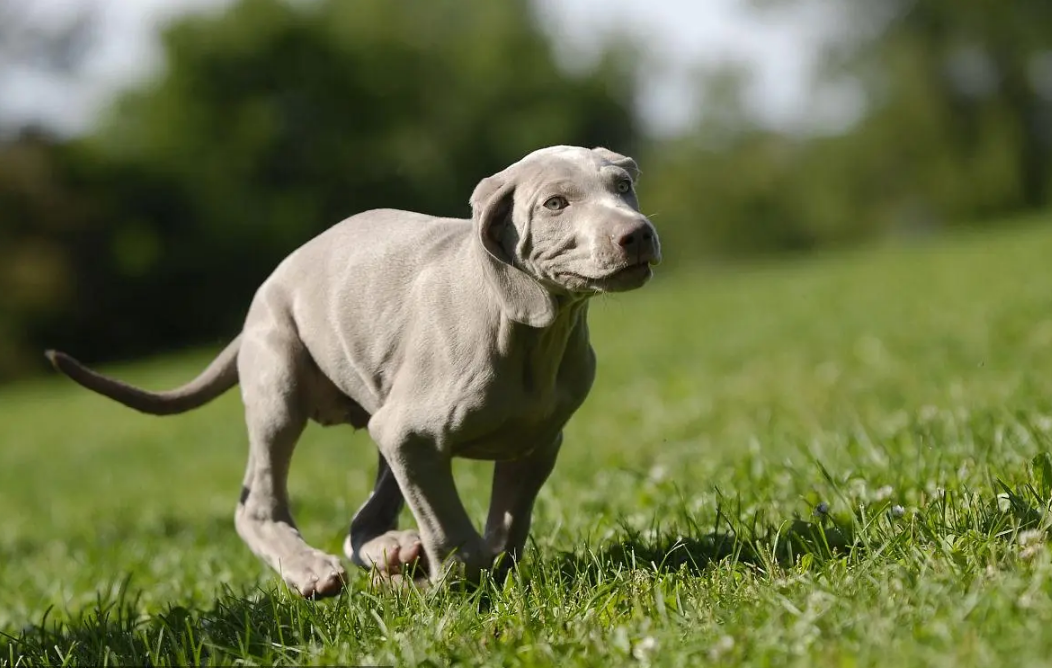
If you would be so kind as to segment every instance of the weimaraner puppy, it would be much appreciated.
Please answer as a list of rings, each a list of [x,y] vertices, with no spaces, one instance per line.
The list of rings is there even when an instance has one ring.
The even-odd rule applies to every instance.
[[[83,386],[146,414],[170,415],[198,408],[240,383],[249,440],[248,463],[234,524],[246,544],[304,597],[338,594],[346,577],[340,560],[305,543],[288,508],[287,477],[294,448],[308,421],[367,429],[380,452],[374,491],[353,517],[344,550],[351,561],[386,578],[400,579],[413,562],[435,583],[455,566],[462,577],[477,578],[502,552],[515,560],[525,547],[536,496],[553,468],[566,422],[583,402],[594,380],[595,362],[586,319],[589,298],[597,294],[631,290],[646,284],[661,256],[658,237],[652,224],[639,210],[634,187],[639,171],[634,160],[603,148],[556,146],[538,150],[478,184],[471,197],[472,219],[449,219],[390,209],[366,211],[334,225],[289,255],[256,292],[241,332],[196,379],[173,391],[146,391],[91,371],[64,353],[47,351],[55,367]],[[493,488],[484,534],[480,536],[457,494],[451,464],[453,456],[495,461]],[[397,516],[407,501],[419,530],[397,530]]]

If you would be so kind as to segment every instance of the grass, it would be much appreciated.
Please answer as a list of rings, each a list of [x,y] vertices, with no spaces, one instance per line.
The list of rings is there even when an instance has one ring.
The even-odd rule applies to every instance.
[[[537,504],[531,552],[509,580],[466,593],[443,589],[425,594],[371,590],[366,575],[354,571],[349,593],[317,604],[292,597],[239,541],[231,524],[246,452],[236,392],[192,414],[171,418],[142,417],[54,378],[0,390],[0,665],[207,664],[581,665],[1034,666],[1052,663],[1052,553],[1047,547],[1052,464],[1052,225],[1039,225],[908,249],[886,249],[733,272],[662,274],[643,292],[604,299],[593,308],[593,337],[601,364],[596,389],[569,427],[563,457]],[[290,482],[298,519],[309,542],[337,553],[348,521],[370,487],[375,457],[365,434],[311,427],[297,451]],[[197,372],[211,351],[109,370],[154,388],[177,384]],[[483,518],[490,470],[481,463],[457,462],[458,484],[474,517]]]

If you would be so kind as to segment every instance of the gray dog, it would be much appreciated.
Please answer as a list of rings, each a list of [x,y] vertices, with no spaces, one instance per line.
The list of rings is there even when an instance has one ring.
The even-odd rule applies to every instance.
[[[342,589],[346,575],[339,559],[311,547],[302,538],[290,513],[286,482],[294,448],[308,421],[367,428],[380,453],[374,489],[353,519],[343,550],[352,562],[393,580],[401,579],[414,563],[435,583],[454,565],[462,577],[477,578],[502,552],[515,560],[525,547],[536,495],[554,467],[565,424],[587,397],[596,367],[585,317],[590,296],[634,289],[646,284],[661,256],[657,233],[638,207],[634,186],[639,172],[634,160],[606,149],[557,146],[541,149],[478,184],[471,198],[472,220],[449,219],[396,210],[374,210],[355,215],[323,232],[287,257],[257,291],[241,332],[195,380],[170,392],[150,392],[95,373],[61,352],[47,352],[55,367],[81,385],[139,411],[159,416],[195,410],[240,383],[249,439],[248,465],[234,523],[246,544],[304,597],[335,595]],[[453,456],[494,461],[493,489],[484,535],[478,534],[456,491],[451,464]],[[420,531],[397,530],[397,517],[407,501]]]

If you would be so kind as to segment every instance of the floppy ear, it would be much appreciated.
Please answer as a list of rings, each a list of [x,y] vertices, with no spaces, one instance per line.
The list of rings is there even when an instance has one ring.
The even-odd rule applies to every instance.
[[[640,170],[635,160],[630,157],[620,154],[603,147],[596,147],[591,150],[598,155],[604,160],[625,169],[634,183],[638,182],[640,174]]]
[[[542,285],[513,264],[513,259],[501,245],[500,239],[505,226],[512,225],[511,219],[515,184],[502,173],[482,180],[476,188],[471,198],[475,239],[486,284],[498,300],[505,315],[514,321],[536,328],[547,327],[554,321],[557,307],[554,298]]]

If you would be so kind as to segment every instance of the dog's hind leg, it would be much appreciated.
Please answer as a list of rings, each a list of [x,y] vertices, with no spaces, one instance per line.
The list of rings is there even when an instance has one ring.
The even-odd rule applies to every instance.
[[[373,490],[369,497],[354,516],[344,546],[345,553],[352,562],[363,568],[376,568],[378,576],[387,577],[401,574],[408,564],[418,562],[424,554],[419,533],[411,530],[397,530],[398,516],[404,505],[404,498],[396,480],[383,454],[378,452],[378,468]],[[426,565],[421,563],[420,574],[426,574]]]
[[[249,440],[249,458],[235,521],[238,532],[250,549],[281,575],[287,584],[305,597],[335,596],[342,588],[347,576],[338,558],[313,548],[306,543],[297,528],[289,507],[287,480],[294,448],[307,423],[305,384],[301,375],[306,357],[298,337],[279,328],[246,331],[238,359]]]

